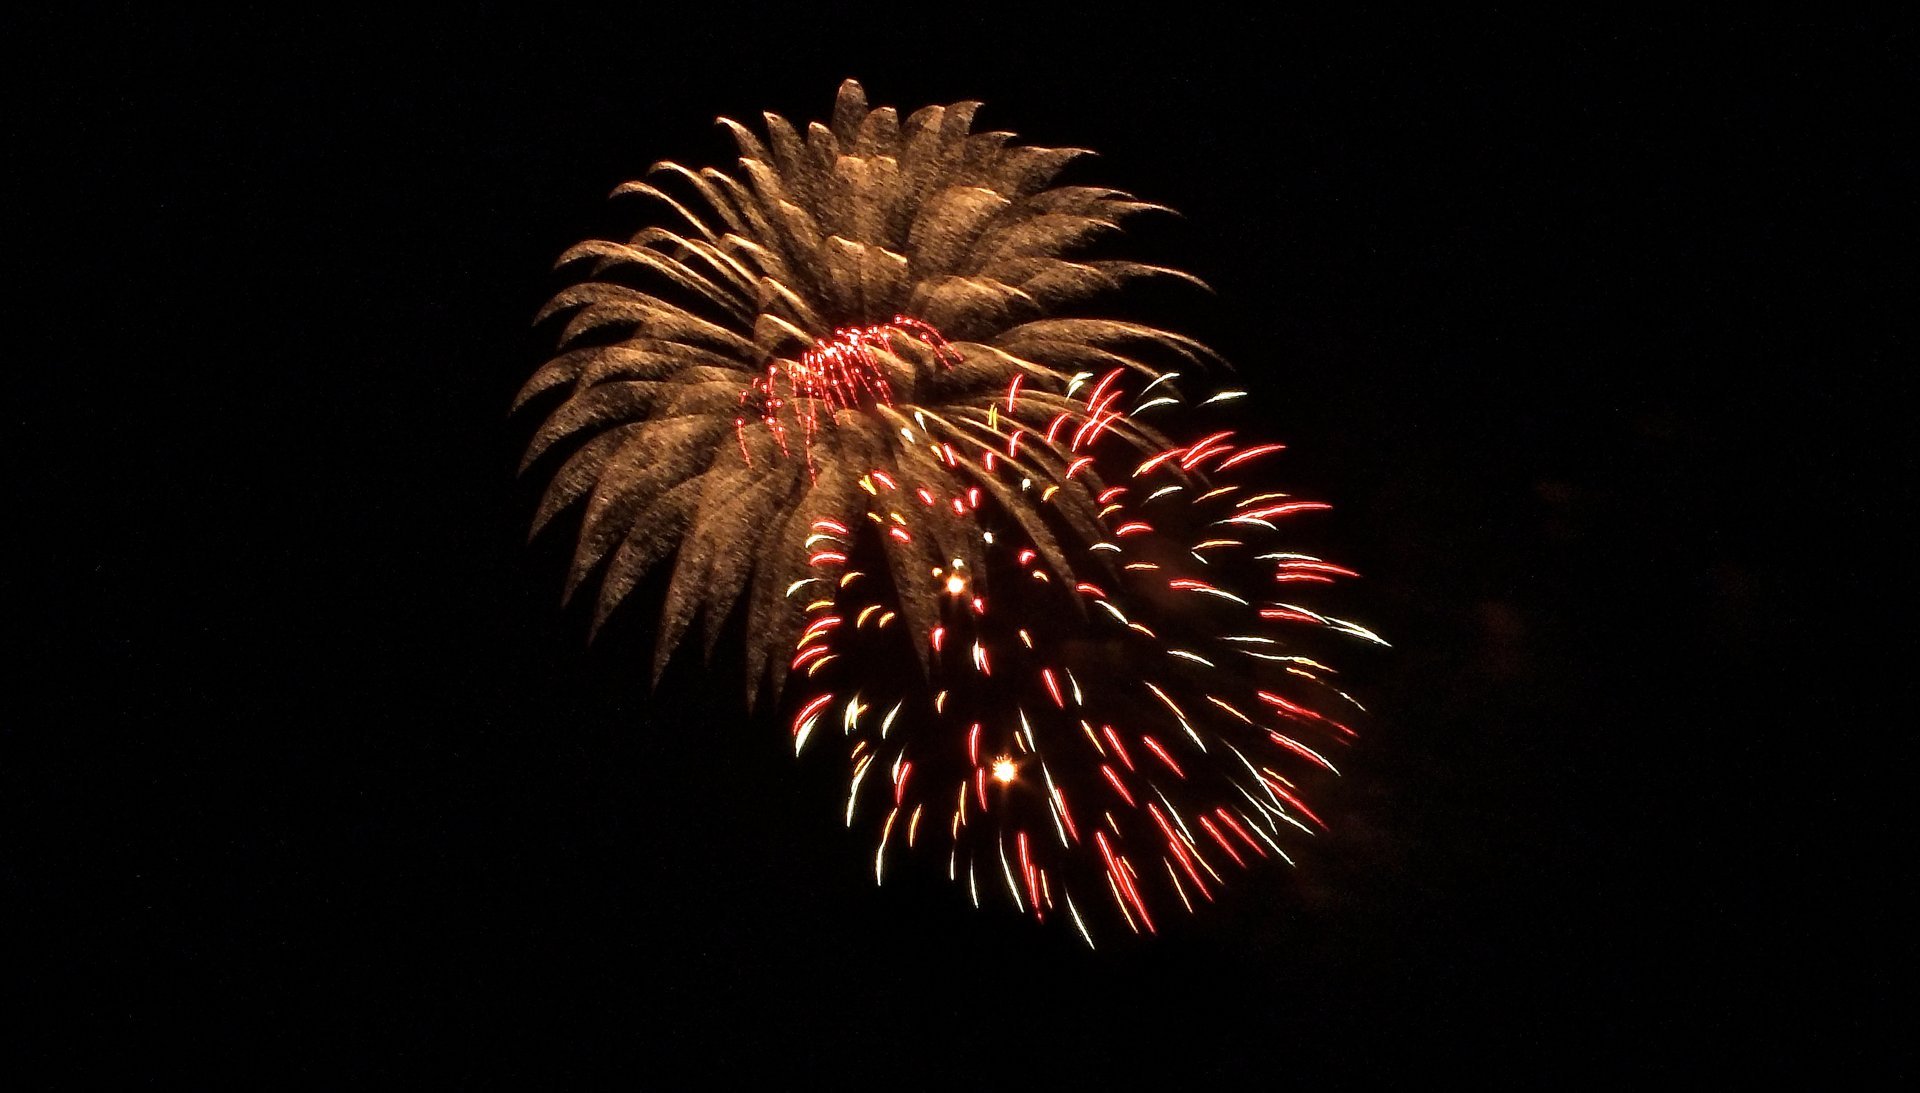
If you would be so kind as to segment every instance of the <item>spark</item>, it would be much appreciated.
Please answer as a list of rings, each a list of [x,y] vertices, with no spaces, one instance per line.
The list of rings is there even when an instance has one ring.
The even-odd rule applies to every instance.
[[[1169,582],[1170,587],[1176,590],[1194,591],[1226,599],[1244,606],[1248,606],[1248,601],[1238,596],[1213,586],[1207,583],[1192,579],[1176,579]]]
[[[870,768],[873,756],[868,755],[858,763],[851,782],[845,813],[846,826],[851,827],[859,788],[862,781]]]
[[[1246,449],[1222,462],[1215,470],[1222,472],[1256,458],[1284,450],[1287,445],[1274,443],[1262,445]]]
[[[1180,378],[1181,373],[1174,371],[1168,371],[1160,374],[1143,387],[1140,393],[1143,396],[1162,383],[1169,383]]]
[[[884,855],[887,841],[899,811],[897,807],[888,813],[875,856],[875,873],[876,885],[883,884]]]

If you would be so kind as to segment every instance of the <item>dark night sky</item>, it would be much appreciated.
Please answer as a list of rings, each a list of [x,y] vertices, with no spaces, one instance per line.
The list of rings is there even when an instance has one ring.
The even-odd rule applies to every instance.
[[[665,18],[629,4],[619,14],[479,11],[435,26],[339,12],[186,23],[146,13],[16,20],[15,43],[40,43],[31,110],[11,120],[24,232],[58,243],[15,282],[52,288],[8,377],[13,499],[48,561],[11,570],[9,598],[36,629],[16,663],[47,695],[8,730],[9,899],[36,931],[20,991],[59,1031],[27,1046],[64,1073],[111,1060],[180,1075],[264,1057],[273,1073],[712,1081],[765,1066],[879,1077],[1182,1074],[1193,1077],[1659,1073],[1867,1065],[1894,972],[1876,959],[1893,921],[1855,888],[1860,752],[1890,747],[1847,701],[1850,647],[1818,605],[1861,579],[1849,542],[1869,484],[1843,421],[1900,347],[1880,326],[1912,279],[1881,224],[1901,146],[1878,119],[1913,38],[1884,26],[1201,19],[1082,22],[1063,13],[759,17],[722,5]],[[836,822],[837,769],[793,762],[776,722],[744,713],[738,656],[685,660],[652,692],[644,617],[588,648],[584,613],[559,607],[566,533],[524,543],[537,489],[512,473],[533,424],[505,408],[548,344],[529,324],[567,244],[636,227],[642,212],[603,197],[656,159],[729,163],[714,115],[822,117],[844,75],[896,106],[980,98],[986,126],[1101,153],[1073,171],[1184,213],[1138,227],[1137,252],[1195,271],[1218,290],[1141,303],[1236,361],[1294,485],[1337,502],[1323,545],[1367,574],[1342,603],[1397,645],[1351,667],[1376,714],[1328,806],[1336,834],[1164,939],[1085,952],[1067,933],[968,908],[943,882],[873,888],[865,847]]]

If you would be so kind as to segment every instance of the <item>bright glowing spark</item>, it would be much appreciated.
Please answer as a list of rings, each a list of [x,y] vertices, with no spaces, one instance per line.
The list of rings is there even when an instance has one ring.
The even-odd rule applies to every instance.
[[[1169,383],[1179,378],[1181,373],[1174,371],[1168,371],[1161,374],[1148,383],[1139,393],[1143,396],[1161,383]]]

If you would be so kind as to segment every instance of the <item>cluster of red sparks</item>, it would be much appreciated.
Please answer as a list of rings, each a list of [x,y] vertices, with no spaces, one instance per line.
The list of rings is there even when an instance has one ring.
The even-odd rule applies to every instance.
[[[855,567],[857,531],[832,517],[816,520],[805,546],[815,574],[788,591],[816,588],[790,668],[833,688],[807,697],[791,724],[797,752],[837,710],[852,769],[846,821],[854,823],[862,786],[877,769],[888,777],[874,870],[880,880],[890,845],[943,842],[951,880],[965,884],[979,905],[980,873],[1000,873],[1013,906],[1042,920],[1062,908],[1092,945],[1075,884],[1104,886],[1129,929],[1154,932],[1154,902],[1212,900],[1225,870],[1273,855],[1290,862],[1280,839],[1326,826],[1301,798],[1303,772],[1337,772],[1325,753],[1354,735],[1327,707],[1356,703],[1330,680],[1334,670],[1299,652],[1286,627],[1313,626],[1385,644],[1363,627],[1273,597],[1279,590],[1355,576],[1352,570],[1303,553],[1261,550],[1252,540],[1278,531],[1278,521],[1329,506],[1222,480],[1225,473],[1282,450],[1282,444],[1239,445],[1226,430],[1113,467],[1095,443],[1128,414],[1121,368],[1096,382],[1080,403],[1031,434],[1015,422],[1022,390],[1017,378],[980,423],[1000,441],[970,456],[929,438],[920,438],[949,469],[968,459],[1049,506],[1060,489],[1084,489],[1097,505],[1104,537],[1086,548],[1106,587],[1050,571],[1034,546],[979,488],[958,481],[909,483],[877,468],[863,480],[880,540],[904,544],[935,522],[986,542],[984,571],[955,560],[926,574],[942,597],[941,619],[923,636],[927,680],[883,679],[829,668],[838,660],[865,665],[886,641],[898,642],[896,603]],[[857,373],[862,345],[906,324],[837,334],[835,366]],[[1066,460],[1061,480],[1043,487],[1021,451],[1023,439]],[[1244,574],[1272,583],[1274,594],[1238,594],[1230,580]],[[928,840],[928,819],[947,836]],[[921,323],[915,334],[941,345]]]
[[[744,431],[754,416],[765,423],[783,453],[791,454],[783,412],[790,409],[798,423],[811,467],[811,450],[824,415],[829,424],[838,413],[878,404],[893,405],[894,395],[875,350],[891,351],[893,336],[916,339],[932,350],[941,367],[951,367],[955,358],[946,340],[932,326],[910,316],[896,315],[888,322],[861,327],[843,327],[809,345],[797,362],[777,358],[742,394],[734,425],[743,456],[751,463]]]

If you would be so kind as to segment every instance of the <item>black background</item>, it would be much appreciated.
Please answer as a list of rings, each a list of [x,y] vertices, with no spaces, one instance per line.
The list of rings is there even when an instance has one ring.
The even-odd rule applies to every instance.
[[[1884,1047],[1871,1019],[1894,1005],[1893,913],[1855,887],[1853,858],[1885,842],[1860,809],[1862,757],[1900,751],[1855,700],[1859,620],[1820,606],[1861,578],[1851,529],[1872,519],[1867,476],[1911,463],[1858,458],[1867,395],[1902,358],[1883,320],[1913,286],[1891,242],[1892,176],[1911,151],[1882,120],[1913,39],[1885,26],[1472,19],[1417,22],[963,8],[791,11],[471,9],[433,22],[325,9],[213,20],[112,11],[14,19],[28,105],[13,118],[17,238],[49,243],[15,277],[21,352],[8,370],[15,510],[45,559],[6,574],[27,638],[14,661],[35,702],[7,730],[8,881],[21,926],[26,1057],[65,1077],[114,1062],[156,1077],[259,1066],[255,1074],[713,1085],[731,1076],[876,1078],[898,1084],[1123,1078],[1463,1077],[1867,1068]],[[551,260],[576,239],[631,232],[647,212],[603,197],[657,159],[729,164],[714,116],[821,118],[848,74],[882,104],[983,100],[982,126],[1100,151],[1072,179],[1121,187],[1184,215],[1137,225],[1136,251],[1201,274],[1217,294],[1168,293],[1137,305],[1223,350],[1287,454],[1288,483],[1337,503],[1323,545],[1367,574],[1341,604],[1397,646],[1350,668],[1375,715],[1327,807],[1336,833],[1163,938],[1087,951],[1068,933],[969,908],[943,881],[872,885],[864,846],[839,828],[835,771],[792,761],[775,720],[745,712],[737,653],[686,657],[652,690],[644,611],[589,648],[583,611],[559,607],[567,532],[524,543],[538,485],[513,474],[534,422],[505,408],[551,341],[529,318],[556,285]]]

